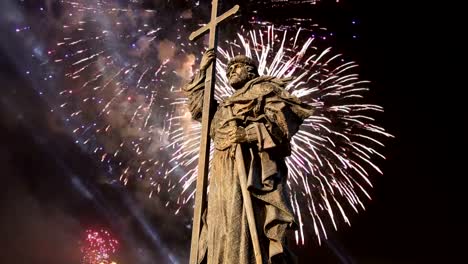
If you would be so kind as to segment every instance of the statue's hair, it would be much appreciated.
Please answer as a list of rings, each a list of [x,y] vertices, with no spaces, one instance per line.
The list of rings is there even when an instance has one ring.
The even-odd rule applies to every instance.
[[[244,55],[237,55],[230,60],[227,65],[227,69],[234,64],[239,63],[246,64],[244,65],[251,66],[247,68],[249,72],[250,73],[254,75],[251,77],[259,76],[258,71],[258,67],[256,62],[251,58]]]
[[[238,55],[234,57],[229,61],[227,66],[228,68],[232,65],[236,63],[242,63],[253,67],[257,69],[258,69],[257,63],[252,59],[251,58],[244,55]]]

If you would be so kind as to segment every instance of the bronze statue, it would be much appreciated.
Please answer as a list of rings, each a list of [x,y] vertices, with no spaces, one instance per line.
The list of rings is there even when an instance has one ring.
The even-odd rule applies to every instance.
[[[198,263],[205,262],[209,264],[236,263],[242,264],[255,263],[294,263],[294,257],[288,250],[286,243],[286,230],[295,229],[296,225],[285,187],[287,176],[287,168],[284,160],[290,153],[290,139],[298,130],[304,119],[313,114],[310,106],[301,102],[284,89],[292,79],[280,79],[268,76],[259,76],[256,63],[250,58],[241,55],[234,57],[228,64],[227,75],[230,85],[237,91],[219,104],[212,102],[212,108],[217,110],[211,118],[210,137],[214,142],[215,150],[210,173],[210,181],[207,206],[203,213],[203,222],[198,243]],[[198,73],[193,78],[183,89],[189,99],[189,108],[195,120],[201,120],[206,76],[207,70],[216,58],[213,49],[209,49],[203,56]],[[255,256],[256,251],[260,256]]]

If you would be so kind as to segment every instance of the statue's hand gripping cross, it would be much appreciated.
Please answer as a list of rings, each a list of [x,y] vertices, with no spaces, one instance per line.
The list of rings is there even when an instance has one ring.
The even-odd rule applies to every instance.
[[[200,151],[198,170],[198,177],[196,186],[195,207],[192,231],[192,238],[190,258],[190,264],[196,264],[198,259],[198,246],[201,224],[201,217],[206,205],[206,193],[208,177],[209,154],[210,144],[209,136],[210,118],[212,115],[211,103],[213,99],[215,83],[215,59],[207,70],[206,75],[202,117],[202,125]],[[240,7],[237,5],[219,17],[217,16],[218,8],[218,0],[213,0],[212,2],[211,19],[209,23],[194,32],[190,35],[189,39],[193,41],[200,37],[204,34],[209,31],[209,49],[213,49],[216,53],[217,43],[217,28],[218,24],[237,13]]]

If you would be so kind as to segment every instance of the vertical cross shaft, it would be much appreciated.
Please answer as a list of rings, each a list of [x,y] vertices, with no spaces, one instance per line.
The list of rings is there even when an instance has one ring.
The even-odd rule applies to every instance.
[[[192,236],[190,258],[190,264],[196,264],[198,259],[199,238],[201,225],[201,218],[206,206],[206,194],[208,177],[209,157],[210,147],[209,130],[211,121],[210,118],[212,115],[211,111],[213,111],[210,106],[214,96],[215,78],[215,60],[207,70],[206,76],[202,117],[202,125],[200,151],[198,169],[198,175],[196,187],[195,204],[194,216],[192,230]],[[217,45],[217,25],[224,20],[234,15],[239,10],[239,6],[237,5],[219,17],[217,16],[218,8],[218,0],[212,0],[211,20],[207,25],[194,32],[190,36],[190,40],[194,40],[209,31],[209,48],[216,51]]]

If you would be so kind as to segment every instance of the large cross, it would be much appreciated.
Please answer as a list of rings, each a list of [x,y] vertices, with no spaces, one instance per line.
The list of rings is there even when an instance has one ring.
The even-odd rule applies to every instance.
[[[210,106],[214,96],[215,78],[215,62],[214,60],[210,67],[207,69],[203,104],[201,142],[198,169],[198,175],[196,187],[195,207],[192,231],[192,235],[190,259],[190,264],[196,264],[198,257],[198,246],[201,223],[201,217],[206,205],[206,193],[208,177],[209,154],[210,146],[209,134],[211,111],[213,111]],[[211,19],[209,23],[192,33],[189,38],[192,41],[198,38],[207,32],[209,32],[209,49],[213,49],[216,53],[217,43],[217,27],[219,23],[232,16],[238,12],[239,6],[237,5],[222,15],[218,17],[218,0],[213,0],[212,2]]]

